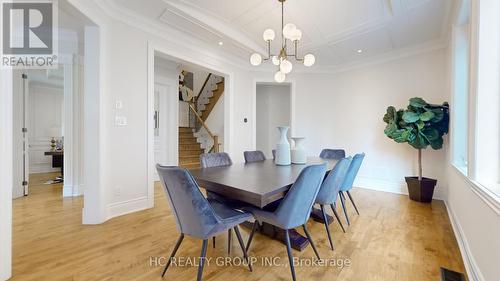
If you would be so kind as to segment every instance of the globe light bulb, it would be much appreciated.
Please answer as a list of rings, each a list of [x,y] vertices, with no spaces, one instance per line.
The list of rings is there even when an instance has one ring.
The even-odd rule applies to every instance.
[[[279,71],[275,73],[274,78],[276,82],[281,83],[285,81],[286,77],[286,76],[283,72]]]
[[[272,63],[277,66],[280,65],[280,59],[276,56],[272,56]]]
[[[304,57],[304,63],[303,61],[304,66],[309,67],[313,65],[314,65],[315,61],[315,56],[312,54],[306,54]]]
[[[301,40],[302,34],[301,30],[297,29],[293,32],[293,33],[290,39],[292,41],[297,41]]]
[[[275,39],[275,32],[271,29],[266,29],[263,33],[263,37],[264,41],[271,41]]]
[[[261,64],[262,62],[262,56],[260,54],[256,53],[255,53],[253,54],[252,54],[250,58],[250,62],[253,66],[257,66]]]
[[[283,27],[283,31],[282,31],[285,38],[290,39],[294,34],[296,29],[297,29],[295,25],[292,23],[288,23]]]
[[[285,59],[282,61],[281,62],[280,67],[280,71],[286,74],[290,73],[292,70],[293,66],[291,62]]]

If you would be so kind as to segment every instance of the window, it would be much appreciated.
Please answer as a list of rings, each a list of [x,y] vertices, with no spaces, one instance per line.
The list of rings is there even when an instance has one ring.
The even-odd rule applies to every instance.
[[[454,165],[467,176],[468,142],[468,123],[469,71],[469,41],[468,30],[469,32],[468,22],[454,28],[453,33],[454,46],[453,55],[453,99],[452,104],[453,108],[452,112],[453,116],[452,133],[452,160]]]
[[[500,9],[500,1],[496,0],[485,0],[480,2],[479,11],[480,16],[478,20],[477,70],[475,118],[475,142],[474,146],[475,154],[475,166],[472,178],[483,187],[492,193],[499,199],[500,197],[500,82],[500,17],[497,16]]]

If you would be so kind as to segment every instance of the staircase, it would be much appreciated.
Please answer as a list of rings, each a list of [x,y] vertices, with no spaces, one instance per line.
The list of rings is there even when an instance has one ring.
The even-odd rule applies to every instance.
[[[207,152],[219,152],[219,146],[218,136],[212,134],[205,122],[220,98],[223,94],[224,90],[224,78],[210,73],[207,77],[200,91],[189,106],[191,114],[195,117],[195,124],[190,123],[190,127],[179,127],[179,166],[189,169],[200,168],[199,158],[202,153]]]
[[[213,74],[209,74],[200,92],[196,98],[196,102],[198,114],[202,117],[203,121],[206,121],[211,112],[224,92],[224,78],[220,76]]]
[[[200,167],[199,157],[203,152],[196,138],[193,134],[193,128],[185,127],[179,127],[179,166],[183,167],[187,169],[198,168]]]

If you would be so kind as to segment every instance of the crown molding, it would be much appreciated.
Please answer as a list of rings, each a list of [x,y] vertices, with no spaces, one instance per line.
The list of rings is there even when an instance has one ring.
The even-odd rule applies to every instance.
[[[227,52],[222,52],[206,42],[192,36],[187,35],[176,29],[144,17],[115,3],[115,0],[104,0],[100,1],[93,1],[97,6],[109,16],[113,19],[143,31],[168,42],[172,44],[194,52],[199,53],[208,58],[207,60],[221,62],[239,69],[246,70],[251,70],[247,60],[244,60],[240,57]],[[179,42],[183,42],[185,44],[179,44]]]
[[[437,39],[439,40],[430,41],[426,43],[417,46],[401,49],[397,49],[384,54],[350,63],[340,65],[331,67],[329,66],[321,67],[323,66],[318,66],[317,68],[310,71],[300,71],[302,72],[325,73],[335,73],[344,72],[384,63],[409,57],[419,55],[425,53],[447,48],[448,46],[448,40]]]

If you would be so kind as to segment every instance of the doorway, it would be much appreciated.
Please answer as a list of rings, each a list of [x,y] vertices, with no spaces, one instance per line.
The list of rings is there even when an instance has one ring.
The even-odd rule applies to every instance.
[[[290,84],[257,83],[256,87],[255,108],[255,120],[256,126],[255,130],[256,142],[256,149],[263,151],[267,158],[273,158],[272,151],[274,149],[279,138],[278,126],[292,126],[292,88]],[[288,132],[288,138],[291,138],[291,129]]]

